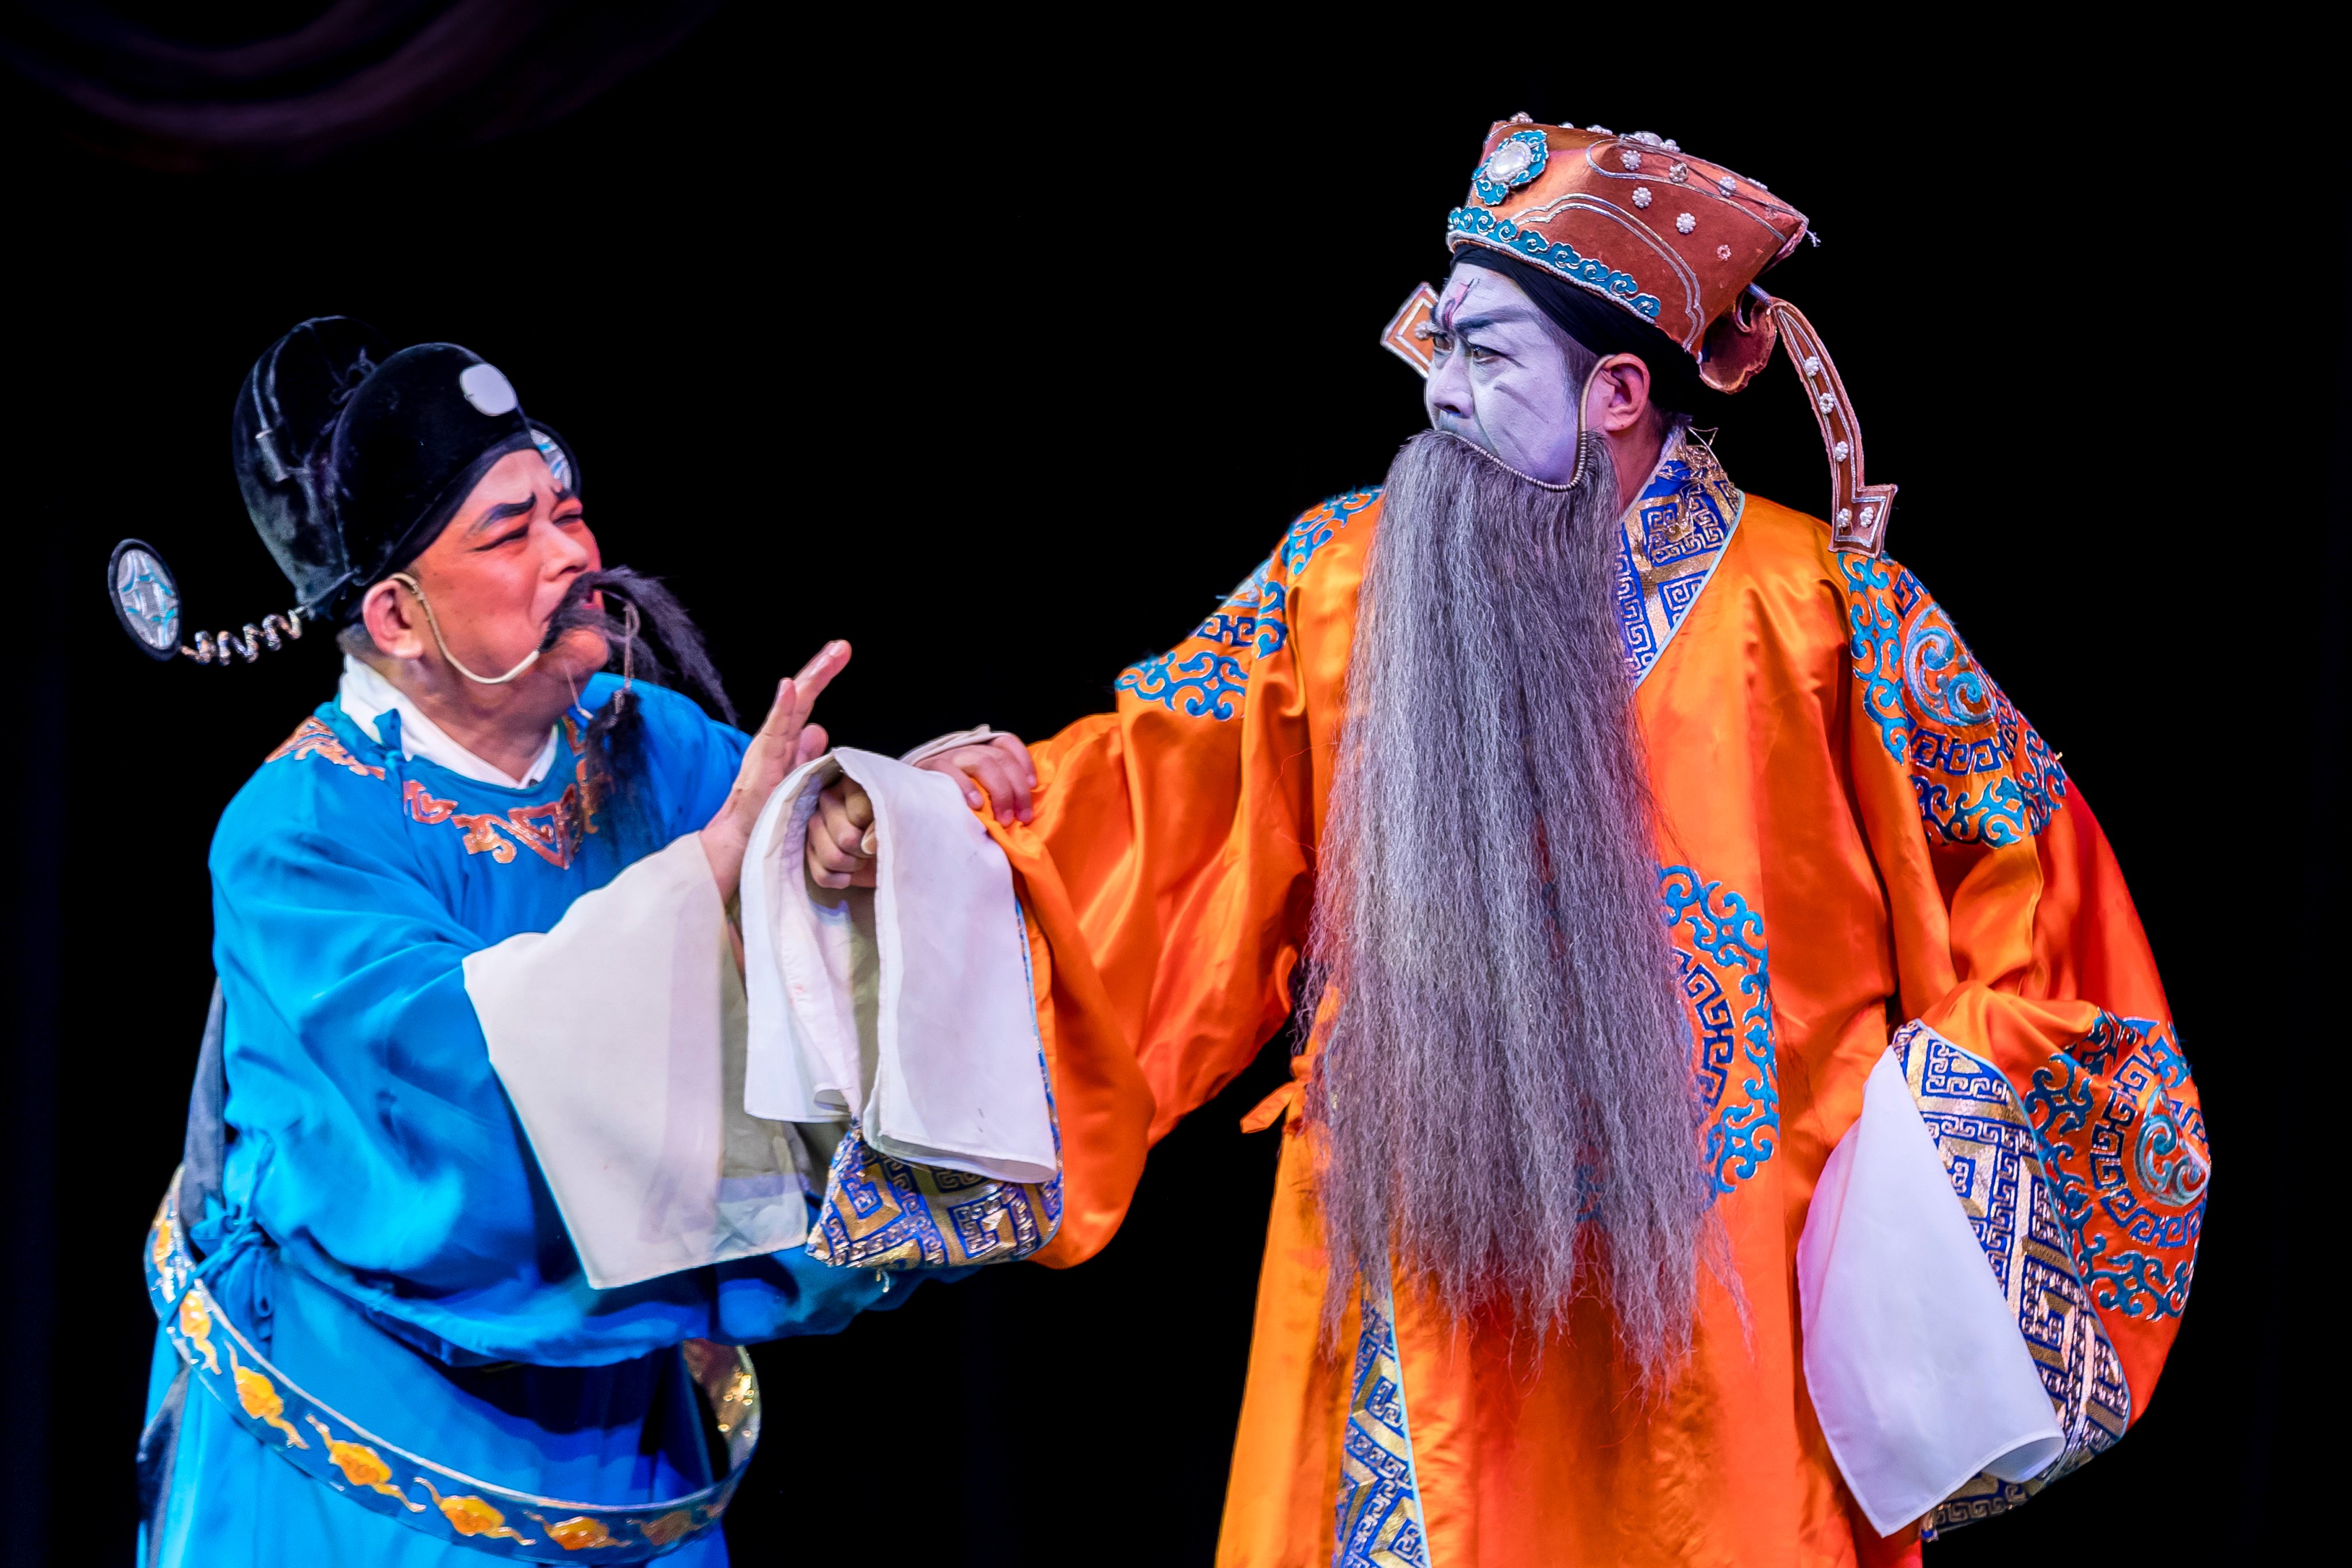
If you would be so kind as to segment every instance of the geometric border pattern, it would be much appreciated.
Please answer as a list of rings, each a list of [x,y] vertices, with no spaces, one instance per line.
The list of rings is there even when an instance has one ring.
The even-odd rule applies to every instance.
[[[823,1199],[803,1248],[812,1258],[833,1267],[888,1271],[1006,1263],[1025,1258],[1054,1239],[1063,1213],[1063,1180],[1059,1171],[1045,1183],[1024,1184],[898,1159],[872,1148],[854,1120],[834,1151]],[[1061,1144],[1050,1071],[1033,1017],[1033,1031],[1057,1161]],[[1025,984],[1034,991],[1025,915],[1016,897],[1011,909],[1024,961]]]
[[[1385,1282],[1377,1294],[1369,1286],[1360,1292],[1361,1326],[1355,1356],[1349,1413],[1343,1436],[1340,1485],[1336,1506],[1332,1568],[1428,1568],[1427,1546],[1412,1449],[1400,1360]]]
[[[1710,579],[1744,513],[1745,494],[1733,485],[1709,446],[1685,429],[1669,441],[1655,470],[1622,519],[1612,570],[1612,587],[1627,675],[1638,685],[1653,668]]]
[[[874,1150],[853,1125],[841,1138],[831,1162],[818,1222],[812,1226],[804,1249],[814,1260],[835,1267],[890,1270],[954,1268],[1019,1260],[1038,1250],[1055,1235],[1062,1210],[1060,1177],[1034,1185],[1007,1182],[971,1173],[906,1162]]]
[[[2131,1394],[2120,1362],[2074,1264],[2068,1231],[2053,1203],[2043,1146],[2014,1089],[1998,1069],[1916,1019],[1900,1028],[1890,1042],[1922,1120],[1934,1138],[1957,1196],[2042,1380],[2065,1446],[2041,1474],[2018,1483],[1981,1472],[1933,1510],[1922,1531],[1926,1537],[2012,1509],[2117,1442],[2131,1421]]]

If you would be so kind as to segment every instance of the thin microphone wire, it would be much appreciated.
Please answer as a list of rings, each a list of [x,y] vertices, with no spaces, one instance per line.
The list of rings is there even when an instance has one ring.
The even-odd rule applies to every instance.
[[[454,655],[446,644],[429,600],[414,576],[405,573],[395,573],[387,580],[402,584],[415,596],[424,610],[440,652],[447,663],[468,680],[487,686],[493,686],[511,681],[536,663],[542,650],[535,648],[523,659],[504,674],[495,677],[486,677],[473,671]]]

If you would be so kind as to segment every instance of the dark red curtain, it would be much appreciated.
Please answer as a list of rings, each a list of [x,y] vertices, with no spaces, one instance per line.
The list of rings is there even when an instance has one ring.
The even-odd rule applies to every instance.
[[[214,9],[128,0],[104,6],[68,0],[13,0],[0,6],[0,61],[38,90],[39,107],[89,149],[153,167],[187,172],[236,167],[293,167],[374,145],[475,143],[549,124],[667,53],[709,17],[719,0],[350,0]]]

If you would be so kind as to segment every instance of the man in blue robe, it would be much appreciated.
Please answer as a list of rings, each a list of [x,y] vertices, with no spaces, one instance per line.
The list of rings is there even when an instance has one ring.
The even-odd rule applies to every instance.
[[[824,747],[808,709],[848,652],[834,643],[780,693],[756,738],[646,679],[662,668],[639,616],[654,620],[684,677],[709,676],[686,622],[655,583],[603,568],[569,449],[524,416],[505,377],[462,348],[430,343],[393,354],[354,321],[306,321],[263,357],[242,392],[234,436],[248,508],[311,616],[341,626],[342,684],[258,769],[225,813],[211,851],[218,991],[184,1172],[151,1240],[149,1277],[161,1315],[142,1459],[145,1564],[414,1565],[481,1560],[724,1563],[724,1502],[689,1373],[719,1391],[719,1421],[741,1455],[756,1390],[732,1345],[835,1330],[888,1296],[874,1271],[825,1268],[801,1251],[817,1134],[741,1113],[740,991],[727,916],[755,816],[780,778]],[[627,598],[625,627],[597,589]]]

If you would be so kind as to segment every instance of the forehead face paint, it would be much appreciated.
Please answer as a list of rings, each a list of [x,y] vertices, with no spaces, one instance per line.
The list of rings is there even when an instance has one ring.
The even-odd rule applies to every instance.
[[[1513,280],[1484,268],[1458,268],[1441,294],[1433,321],[1435,362],[1424,386],[1424,402],[1433,427],[1471,439],[1521,472],[1549,483],[1565,483],[1575,470],[1580,388],[1571,343]]]

